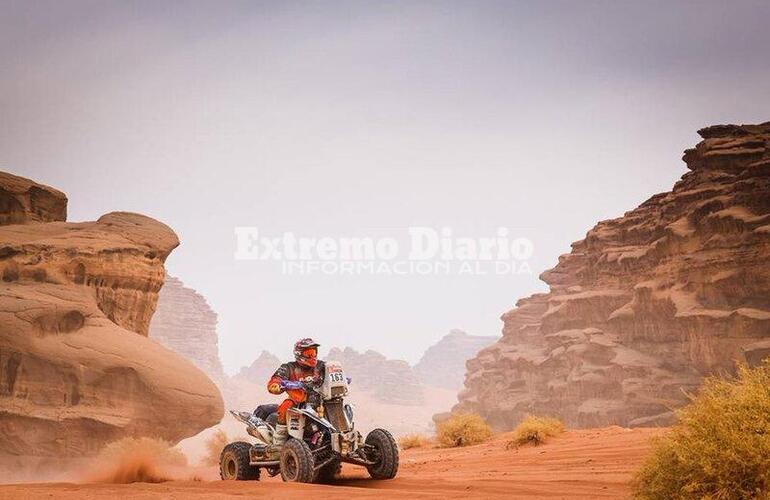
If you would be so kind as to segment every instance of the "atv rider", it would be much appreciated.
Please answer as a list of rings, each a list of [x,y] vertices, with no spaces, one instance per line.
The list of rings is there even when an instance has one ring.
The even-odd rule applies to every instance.
[[[276,428],[273,438],[273,444],[280,446],[284,444],[288,436],[286,421],[286,414],[288,409],[306,400],[306,393],[304,389],[284,389],[284,383],[288,381],[300,381],[312,387],[318,387],[322,384],[325,371],[323,361],[317,360],[317,353],[319,345],[310,338],[305,338],[295,342],[294,349],[295,361],[282,364],[276,371],[268,382],[267,388],[270,393],[277,395],[285,391],[288,397],[278,406],[278,416]]]

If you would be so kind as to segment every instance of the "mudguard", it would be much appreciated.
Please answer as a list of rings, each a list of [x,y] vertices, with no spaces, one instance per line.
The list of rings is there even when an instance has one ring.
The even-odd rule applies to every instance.
[[[336,432],[336,430],[330,422],[324,418],[319,416],[315,411],[309,408],[304,408],[300,409],[296,408],[290,408],[287,412],[287,420],[288,434],[292,437],[298,439],[303,439],[304,435],[304,429],[307,418],[329,430],[331,432]]]

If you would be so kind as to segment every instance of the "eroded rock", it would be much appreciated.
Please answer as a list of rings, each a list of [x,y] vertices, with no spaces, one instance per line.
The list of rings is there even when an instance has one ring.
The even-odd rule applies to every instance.
[[[43,222],[62,221],[66,220],[67,208],[67,196],[55,189],[6,172],[0,172],[0,225],[15,224],[21,224],[31,222]]]
[[[45,211],[31,209],[39,218],[0,227],[0,426],[0,452],[11,455],[71,457],[93,454],[106,442],[126,436],[153,436],[175,442],[217,423],[223,414],[222,398],[213,383],[189,362],[146,337],[164,275],[164,260],[178,243],[175,233],[162,223],[137,214],[118,212],[105,215],[97,221],[81,223],[43,222]],[[18,177],[1,175],[0,187],[7,192],[17,192]]]
[[[467,360],[473,358],[482,349],[496,342],[500,338],[496,336],[482,336],[470,335],[461,330],[453,329],[436,344],[428,348],[419,361],[414,367],[414,371],[418,378],[423,384],[434,387],[440,387],[453,390],[459,390],[463,385]]]
[[[219,357],[217,328],[217,314],[210,306],[204,297],[193,289],[184,285],[181,280],[172,276],[166,276],[165,282],[160,291],[158,303],[150,325],[150,337],[163,345],[193,362],[195,366],[202,370],[219,385],[226,377]]]
[[[369,350],[362,353],[348,347],[343,350],[336,348],[332,348],[324,359],[341,362],[347,376],[352,377],[355,390],[370,392],[376,400],[383,403],[399,405],[419,405],[423,403],[425,395],[419,380],[410,366],[406,361],[388,359],[383,355],[375,351]]]
[[[744,126],[720,125],[700,130],[704,140],[683,155],[689,170],[670,192],[657,194],[624,216],[598,223],[582,240],[572,244],[572,252],[559,258],[558,266],[541,274],[551,291],[520,300],[516,308],[503,315],[503,338],[468,362],[465,387],[454,410],[479,412],[498,428],[510,428],[528,413],[560,416],[568,426],[658,425],[672,421],[671,409],[686,402],[685,392],[696,390],[705,375],[734,369],[736,359],[754,363],[769,352],[770,334],[770,123]]]
[[[261,386],[266,386],[268,381],[277,369],[282,363],[278,357],[267,351],[263,350],[257,358],[247,367],[242,367],[235,376],[236,379],[243,380]]]

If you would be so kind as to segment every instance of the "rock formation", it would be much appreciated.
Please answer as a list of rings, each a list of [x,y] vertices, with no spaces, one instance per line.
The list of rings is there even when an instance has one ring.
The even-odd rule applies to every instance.
[[[248,367],[241,368],[235,378],[240,379],[258,385],[266,386],[268,380],[276,370],[280,366],[281,362],[278,357],[267,351],[263,350],[256,360]]]
[[[174,232],[162,223],[138,214],[116,212],[104,215],[97,222],[65,223],[66,197],[57,191],[5,173],[0,176],[2,207],[0,233],[0,448],[2,455],[72,457],[92,454],[108,441],[127,436],[153,436],[176,442],[218,422],[223,413],[222,399],[213,383],[189,362],[146,337],[148,328],[164,278],[164,260],[179,243]]]
[[[65,195],[57,190],[5,172],[0,172],[0,225],[29,223],[30,222],[42,222],[65,221],[67,210],[67,199]]]
[[[516,308],[503,315],[503,338],[468,362],[466,381],[454,411],[477,411],[498,428],[509,428],[527,413],[558,415],[570,426],[631,425],[654,425],[671,421],[670,409],[685,402],[685,392],[696,389],[705,375],[734,369],[735,360],[755,362],[770,353],[770,123],[759,125],[719,125],[698,131],[703,140],[683,155],[689,170],[670,192],[656,195],[620,218],[599,222],[583,240],[573,243],[571,253],[561,256],[557,266],[541,275],[551,291],[519,300]]]
[[[380,402],[401,405],[418,405],[424,402],[424,394],[419,380],[407,362],[399,360],[390,360],[380,353],[371,350],[361,353],[349,347],[342,350],[333,347],[324,359],[337,361],[341,362],[347,376],[351,377],[356,390],[371,392],[374,398]]]
[[[428,348],[419,361],[414,367],[414,371],[421,383],[425,385],[455,390],[462,388],[466,369],[466,361],[472,358],[482,349],[492,344],[500,338],[496,336],[478,336],[470,335],[461,330],[453,329],[436,344]]]
[[[149,337],[189,360],[219,385],[225,378],[218,351],[217,316],[204,297],[193,289],[185,286],[178,278],[167,275],[165,282],[160,291],[156,311],[150,324]]]

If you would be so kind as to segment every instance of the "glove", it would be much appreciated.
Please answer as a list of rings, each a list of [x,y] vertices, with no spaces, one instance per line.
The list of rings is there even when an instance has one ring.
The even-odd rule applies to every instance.
[[[277,382],[275,382],[268,385],[268,391],[272,394],[279,394],[281,391],[281,386],[282,385]]]

